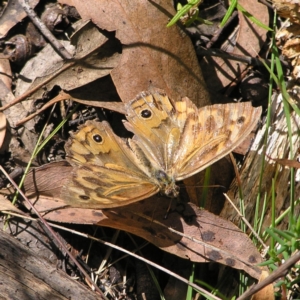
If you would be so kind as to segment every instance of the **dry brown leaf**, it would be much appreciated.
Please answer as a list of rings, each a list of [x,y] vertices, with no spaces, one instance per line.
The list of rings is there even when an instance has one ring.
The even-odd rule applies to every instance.
[[[25,213],[23,212],[13,205],[12,202],[7,199],[2,195],[0,193],[0,212],[14,212],[19,214],[22,215]]]
[[[279,159],[268,157],[272,160],[276,162],[281,165],[286,166],[291,168],[295,168],[299,169],[300,167],[300,162],[296,161],[297,160],[283,159]]]
[[[210,171],[209,182],[205,182],[205,170],[191,177],[184,179],[185,187],[188,187],[187,190],[188,195],[191,202],[208,210],[213,213],[218,215],[222,209],[224,204],[225,199],[223,195],[224,191],[228,189],[231,183],[234,173],[232,163],[230,160],[229,156],[218,161],[210,166]],[[208,187],[208,190],[206,192],[205,197],[203,197],[203,187]]]
[[[251,300],[272,300],[275,298],[274,295],[274,288],[272,284],[270,284],[262,289],[258,292],[253,295],[253,297],[251,297]],[[259,283],[260,282],[262,281],[269,276],[269,274],[268,272],[264,270],[264,272],[263,270],[259,279]]]
[[[60,195],[60,189],[63,185],[64,181],[71,172],[72,168],[66,161],[59,161],[61,162],[49,163],[37,168],[32,169],[26,177],[24,185],[26,192],[27,197],[39,196],[39,193],[44,196],[59,197]],[[38,194],[37,192],[37,188],[36,183],[38,186]]]
[[[287,58],[291,60],[291,64],[293,68],[292,75],[294,79],[299,79],[300,75],[300,40],[298,37],[300,29],[300,25],[295,25],[295,27],[298,27],[297,30],[298,33],[295,36],[295,32],[289,31],[289,27],[285,33],[287,35],[283,36],[281,33],[280,38],[281,36],[282,40],[286,40],[283,46],[282,47],[282,55],[286,56]]]
[[[11,91],[12,79],[13,77],[11,69],[9,60],[2,58],[4,59],[0,59],[0,79],[5,85],[7,89]]]
[[[277,11],[280,16],[284,18],[289,18],[291,22],[296,24],[300,24],[300,11],[299,0],[273,0],[273,5],[274,7]]]
[[[210,103],[208,94],[205,88],[205,84],[199,68],[196,55],[189,37],[177,27],[166,28],[166,25],[175,12],[171,2],[160,0],[123,1],[115,0],[92,0],[87,2],[75,0],[62,0],[58,2],[70,5],[75,7],[83,19],[92,20],[99,28],[116,32],[116,36],[121,42],[123,46],[121,59],[117,67],[112,70],[111,77],[123,102],[131,101],[141,90],[149,90],[153,87],[165,90],[169,96],[175,100],[180,100],[182,96],[186,96],[193,100],[199,107]]]
[[[215,92],[219,91],[240,76],[247,66],[246,64],[232,60],[227,60],[217,57],[204,57],[200,63],[202,70],[208,86],[208,89]],[[256,57],[266,39],[266,30],[260,27],[252,22],[239,11],[239,27],[236,36],[235,47],[231,53],[244,56]],[[254,3],[252,1],[240,0],[239,3],[247,11],[264,24],[269,25],[269,14],[267,6],[258,2]]]
[[[24,186],[26,192],[35,203],[35,207],[44,214],[46,219],[58,222],[101,225],[127,231],[142,237],[165,251],[195,262],[202,262],[215,261],[237,269],[242,269],[255,278],[260,277],[261,269],[255,266],[262,261],[261,256],[246,234],[233,224],[191,204],[178,204],[173,201],[168,217],[164,218],[171,199],[162,198],[158,196],[147,199],[131,205],[113,209],[99,210],[72,208],[62,208],[64,203],[59,197],[60,189],[69,173],[71,167],[60,162],[49,164],[37,169],[27,176]],[[39,190],[39,197],[37,201],[34,196],[36,186]],[[33,174],[36,180],[33,184]]]
[[[100,221],[98,225],[111,227],[125,230],[142,237],[152,243],[159,247],[163,250],[194,262],[205,262],[214,261],[231,267],[237,269],[242,269],[255,278],[262,272],[256,265],[262,261],[260,254],[247,235],[243,233],[240,229],[233,224],[205,210],[201,209],[190,203],[185,205],[173,205],[167,219],[164,218],[169,205],[169,199],[160,199],[157,197],[152,199],[148,199],[129,206],[110,210],[103,210],[102,212],[107,218]],[[173,230],[180,233],[174,233]]]
[[[96,107],[108,109],[112,111],[118,112],[122,114],[124,114],[126,113],[124,105],[122,102],[115,102],[103,101],[85,100],[80,99],[72,97],[72,100],[79,103]]]
[[[282,50],[282,54],[288,58],[291,59],[296,57],[300,55],[300,39],[298,38],[294,38],[292,39],[287,41],[284,45]]]
[[[282,55],[287,57],[291,62],[291,64],[293,68],[292,74],[295,79],[298,79],[300,76],[300,41],[299,37],[300,31],[300,26],[297,24],[291,24],[287,22],[285,22],[283,26],[276,34],[277,46],[281,48],[282,50]]]
[[[0,112],[0,151],[1,153],[1,148],[3,144],[5,139],[6,131],[7,127],[6,118],[4,114],[5,113]]]
[[[233,150],[234,153],[239,154],[245,156],[247,154],[252,143],[254,138],[255,138],[255,133],[253,132],[251,132],[243,142],[237,147]]]
[[[6,116],[9,122],[12,126],[21,118],[26,116],[26,112],[22,104],[16,104],[15,106],[10,108],[9,110],[5,110],[4,113]],[[10,88],[6,86],[6,85],[1,79],[0,82],[0,95],[2,102],[3,106],[4,105],[14,100],[14,96]]]
[[[2,39],[7,35],[8,31],[16,25],[24,18],[28,15],[26,13],[24,10],[19,1],[8,1],[6,6],[2,14],[1,13],[0,24],[0,38]],[[39,0],[28,0],[30,7],[34,8],[39,2]]]
[[[10,130],[6,132],[5,142],[2,146],[1,151],[5,151],[9,150],[12,154],[12,156],[17,163],[23,166],[27,164],[30,159],[31,154],[35,146],[37,140],[36,135],[32,130],[34,126],[34,122],[29,120],[19,131],[19,136],[22,140],[24,147],[21,148],[19,138],[12,136]],[[26,116],[27,112],[21,102],[6,110],[4,112],[9,125],[13,127],[20,119]],[[14,100],[14,96],[8,87],[0,79],[0,97],[4,105]]]
[[[118,64],[119,56],[117,52],[117,43],[114,39],[110,39],[102,33],[90,22],[83,22],[82,20],[75,24],[76,31],[71,37],[71,42],[61,42],[67,49],[74,54],[74,61],[70,62],[64,62],[60,56],[56,53],[49,44],[33,58],[29,60],[22,70],[21,75],[17,83],[16,92],[16,97],[39,86],[43,87],[30,95],[30,98],[41,98],[45,91],[51,90],[55,84],[67,91],[83,86],[97,79],[108,75],[113,68]],[[32,103],[29,102],[29,110]]]
[[[283,41],[285,42],[294,37],[298,36],[300,33],[300,26],[296,24],[292,24],[288,23],[285,22],[281,28],[277,31],[275,36],[277,40]]]

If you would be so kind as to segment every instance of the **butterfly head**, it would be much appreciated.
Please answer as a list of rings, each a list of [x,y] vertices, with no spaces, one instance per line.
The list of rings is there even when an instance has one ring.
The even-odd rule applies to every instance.
[[[155,172],[155,176],[159,184],[161,192],[168,197],[173,198],[177,198],[179,194],[179,187],[176,185],[174,177],[167,174],[162,170],[159,170]]]

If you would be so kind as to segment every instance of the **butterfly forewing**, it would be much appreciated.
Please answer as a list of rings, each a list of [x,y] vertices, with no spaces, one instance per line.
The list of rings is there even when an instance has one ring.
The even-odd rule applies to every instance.
[[[127,113],[126,117],[129,122],[125,122],[126,128],[135,134],[134,138],[137,142],[139,146],[152,163],[155,168],[159,168],[165,170],[168,168],[168,161],[172,160],[171,152],[178,146],[180,136],[180,132],[177,123],[174,122],[176,113],[175,107],[166,95],[158,93],[152,94],[144,92],[135,99],[127,104],[125,108]]]
[[[88,121],[72,138],[66,145],[67,159],[74,167],[71,177],[62,189],[62,198],[69,204],[73,206],[95,208],[103,208],[120,206],[140,200],[151,196],[159,191],[158,186],[153,181],[145,165],[138,158],[126,144],[124,140],[115,135],[107,122],[102,122]]]
[[[216,104],[218,105],[207,106],[197,110],[198,119],[197,124],[187,121],[183,132],[181,136],[180,146],[177,153],[176,160],[174,161],[175,175],[176,180],[181,180],[191,176],[203,170],[232,151],[235,148],[246,138],[256,125],[260,117],[261,112],[261,108],[253,108],[250,102],[246,103]],[[186,147],[187,144],[194,145],[191,147]]]

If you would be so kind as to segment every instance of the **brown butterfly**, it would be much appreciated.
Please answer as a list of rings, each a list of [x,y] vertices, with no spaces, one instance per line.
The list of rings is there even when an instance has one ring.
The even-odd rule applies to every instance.
[[[98,209],[122,206],[147,198],[159,192],[171,197],[176,197],[180,191],[175,181],[182,180],[201,171],[229,153],[243,141],[258,122],[261,112],[261,108],[253,108],[249,102],[245,103],[220,104],[198,108],[187,98],[174,102],[163,93],[157,92],[153,93],[143,92],[125,106],[127,121],[124,121],[125,127],[134,134],[133,139],[123,139],[114,134],[108,122],[87,121],[70,139],[65,146],[68,160],[74,168],[71,177],[64,186],[62,190],[62,197],[66,203],[74,207],[94,208]]]

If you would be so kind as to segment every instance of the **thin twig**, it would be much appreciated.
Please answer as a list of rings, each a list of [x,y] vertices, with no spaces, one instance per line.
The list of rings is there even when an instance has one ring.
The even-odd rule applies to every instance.
[[[236,11],[234,11],[224,26],[219,29],[214,35],[210,41],[206,44],[206,48],[208,49],[212,47],[215,42],[217,42],[217,41],[224,31],[225,30],[226,30],[233,20],[238,16],[238,12]]]
[[[54,74],[31,89],[23,93],[23,94],[16,98],[12,101],[5,105],[1,107],[0,108],[0,112],[5,110],[18,103],[24,101],[28,97],[44,86],[52,80],[53,80],[54,77],[57,76],[69,68],[76,64],[76,63],[74,60],[73,62],[69,62],[67,63]]]
[[[55,37],[42,21],[38,17],[33,9],[29,4],[29,0],[20,0],[20,2],[24,10],[27,14],[36,27],[40,30],[43,35],[62,58],[66,60],[71,60],[73,57],[66,49]]]
[[[289,269],[297,263],[300,259],[300,252],[299,250],[296,254],[291,257],[283,264],[279,267],[270,275],[265,279],[257,284],[248,289],[245,293],[240,296],[237,300],[241,300],[248,299],[253,295],[268,285],[271,284],[277,280],[278,278],[285,277],[288,272]]]
[[[56,103],[61,101],[70,99],[71,97],[71,96],[63,92],[62,92],[59,94],[54,98],[48,102],[40,109],[28,116],[17,122],[15,125],[17,127],[21,125],[30,120],[41,113],[42,112],[48,108],[52,105]]]
[[[260,237],[255,231],[251,225],[246,218],[242,215],[238,209],[226,193],[223,193],[223,194],[225,197],[230,203],[236,211],[243,221],[246,224],[253,234],[265,249],[269,248],[268,247],[263,241]]]

